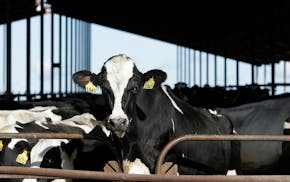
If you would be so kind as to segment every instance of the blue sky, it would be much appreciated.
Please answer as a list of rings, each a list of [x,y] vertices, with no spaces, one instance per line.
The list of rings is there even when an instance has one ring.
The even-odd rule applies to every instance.
[[[92,27],[92,51],[91,49],[92,58],[91,56],[92,62],[91,69],[95,72],[99,72],[101,67],[106,60],[110,57],[117,54],[123,53],[127,55],[132,58],[135,62],[138,68],[141,72],[145,72],[151,69],[162,69],[168,73],[168,78],[166,81],[167,84],[172,85],[176,82],[176,45],[168,43],[126,32],[94,24]]]
[[[126,32],[110,28],[95,24],[91,25],[91,71],[98,73],[101,67],[106,60],[110,57],[117,54],[123,53],[133,58],[137,66],[141,72],[145,72],[151,69],[161,69],[167,73],[168,77],[165,83],[172,87],[177,82],[176,61],[176,45]],[[12,91],[15,93],[25,92],[26,86],[26,65],[26,50],[25,46],[26,36],[26,21],[23,20],[12,23]],[[32,76],[31,87],[32,92],[38,93],[40,85],[39,78],[40,73],[39,64],[40,53],[39,48],[39,17],[35,17],[31,19],[32,28],[31,37],[32,50],[31,53],[32,68],[31,78]],[[46,15],[44,17],[45,25],[44,48],[45,80],[44,91],[49,93],[50,89],[50,45],[50,16]],[[240,62],[240,85],[251,84],[251,65]],[[228,59],[227,68],[227,81],[228,85],[236,85],[236,64],[234,60]],[[4,59],[3,44],[4,46],[3,31],[3,27],[1,24],[0,29],[0,78],[3,78],[5,70],[3,66]],[[224,70],[223,57],[217,56],[218,66],[218,73],[217,84],[223,86],[224,84]],[[209,84],[214,87],[213,68],[213,55],[209,54]],[[276,82],[283,82],[283,61],[279,64],[276,64]],[[264,65],[258,68],[258,82],[264,84]],[[203,63],[202,72],[202,87],[205,83],[206,73],[205,63]],[[265,69],[267,69],[266,82],[270,82],[270,67],[268,64]],[[287,73],[288,83],[290,80],[290,64],[287,62]],[[0,79],[0,92],[4,90],[4,84],[3,79]],[[58,30],[58,15],[55,15],[55,29]],[[56,43],[55,60],[58,60],[58,46]],[[203,51],[201,54],[203,60],[206,60],[206,55]],[[55,42],[58,42],[58,34],[55,34]],[[197,80],[199,80],[199,71],[197,71]],[[283,92],[283,88],[279,88],[279,93]],[[195,65],[199,68],[199,60]],[[199,54],[197,54],[197,61],[199,58]],[[290,89],[286,88],[289,93]],[[58,79],[57,74],[55,79]]]

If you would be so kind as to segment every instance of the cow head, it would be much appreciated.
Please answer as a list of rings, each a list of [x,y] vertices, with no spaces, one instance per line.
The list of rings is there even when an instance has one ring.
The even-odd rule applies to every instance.
[[[110,58],[105,62],[100,73],[99,74],[95,74],[85,70],[77,72],[73,74],[73,79],[75,83],[89,91],[95,92],[95,89],[91,88],[88,88],[88,86],[99,85],[106,100],[106,103],[110,106],[111,112],[107,120],[107,125],[108,129],[112,130],[117,136],[121,138],[124,136],[136,114],[136,96],[143,87],[146,89],[152,89],[154,85],[158,85],[166,79],[166,73],[159,70],[152,70],[144,74],[139,71],[134,63],[131,58],[130,58],[125,55],[121,54],[122,55],[117,55]],[[154,80],[153,75],[154,73],[158,79]]]

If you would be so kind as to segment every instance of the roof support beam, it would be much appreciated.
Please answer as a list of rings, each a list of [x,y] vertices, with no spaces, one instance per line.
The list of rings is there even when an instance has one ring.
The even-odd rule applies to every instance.
[[[275,93],[275,64],[273,61],[271,64],[271,88],[272,94],[274,97]]]

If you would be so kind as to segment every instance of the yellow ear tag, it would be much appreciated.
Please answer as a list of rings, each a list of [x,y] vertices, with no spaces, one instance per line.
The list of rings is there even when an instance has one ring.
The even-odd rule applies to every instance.
[[[73,160],[75,160],[77,156],[77,148],[75,148],[71,155],[70,159]]]
[[[3,149],[3,142],[4,141],[0,140],[0,151],[4,150]]]
[[[97,90],[97,88],[92,82],[88,82],[85,86],[86,92],[94,94],[96,94]]]
[[[24,150],[23,153],[19,154],[16,159],[16,163],[17,162],[21,164],[26,165],[28,158],[27,153],[28,155],[28,151],[26,150]]]
[[[150,78],[150,79],[145,82],[143,88],[146,89],[153,89],[155,82],[153,77]]]

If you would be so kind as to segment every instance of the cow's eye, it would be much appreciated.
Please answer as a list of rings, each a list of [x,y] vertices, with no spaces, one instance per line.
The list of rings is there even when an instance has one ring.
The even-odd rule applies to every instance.
[[[134,87],[130,89],[129,88],[129,92],[135,94],[138,92],[138,87]]]

